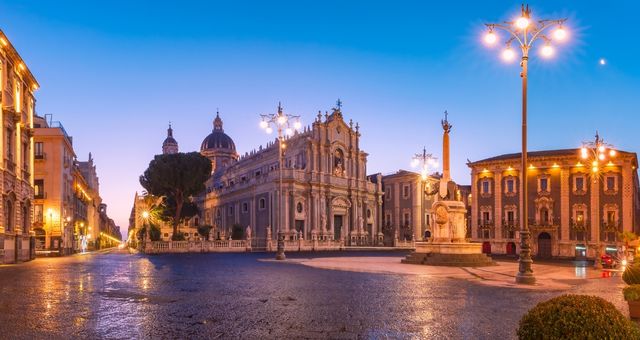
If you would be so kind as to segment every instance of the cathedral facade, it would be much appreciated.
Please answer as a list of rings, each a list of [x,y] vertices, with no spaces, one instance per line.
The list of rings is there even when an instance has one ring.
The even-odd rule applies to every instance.
[[[381,223],[382,192],[380,179],[375,183],[366,176],[367,153],[360,149],[360,137],[359,126],[344,121],[340,106],[323,115],[319,112],[312,125],[286,138],[282,170],[279,163],[279,146],[277,140],[241,156],[236,151],[234,141],[224,133],[222,118],[216,116],[212,133],[205,138],[201,146],[201,154],[211,159],[213,172],[207,184],[207,192],[200,200],[203,223],[213,225],[213,235],[223,238],[253,235],[254,247],[261,247],[268,240],[275,240],[280,227],[287,240],[327,240],[340,241],[347,245],[371,245],[382,242]],[[280,188],[280,175],[282,175],[282,192]]]

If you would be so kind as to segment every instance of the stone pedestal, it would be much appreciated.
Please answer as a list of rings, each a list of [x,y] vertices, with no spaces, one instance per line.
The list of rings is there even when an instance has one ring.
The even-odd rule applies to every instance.
[[[438,201],[433,204],[433,219],[435,223],[433,230],[433,242],[415,242],[415,251],[402,260],[402,263],[447,266],[454,266],[475,267],[495,265],[488,255],[482,253],[482,244],[467,242],[466,235],[466,225],[465,221],[466,211],[464,203],[456,201]]]

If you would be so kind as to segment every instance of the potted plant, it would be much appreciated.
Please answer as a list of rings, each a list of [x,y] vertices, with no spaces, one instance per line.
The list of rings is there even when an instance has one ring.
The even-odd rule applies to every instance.
[[[631,318],[636,319],[640,318],[640,284],[633,284],[624,288],[623,291],[624,299],[628,302],[629,312]]]

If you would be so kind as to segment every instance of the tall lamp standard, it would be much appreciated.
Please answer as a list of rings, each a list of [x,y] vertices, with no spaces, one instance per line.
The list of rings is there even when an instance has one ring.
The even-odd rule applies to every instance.
[[[616,155],[617,153],[611,144],[605,143],[596,130],[595,140],[583,142],[580,151],[580,158],[586,162],[591,168],[590,172],[593,186],[597,186],[601,173],[601,169],[609,164]],[[601,253],[600,240],[600,233],[598,233],[595,240],[591,240],[595,243],[595,253],[594,268],[598,269],[602,267],[600,260]]]
[[[414,168],[420,167],[421,181],[422,186],[421,195],[421,203],[422,209],[421,214],[425,213],[424,212],[425,195],[427,195],[430,190],[428,187],[428,178],[429,170],[432,169],[437,168],[438,166],[437,158],[431,154],[426,152],[426,147],[423,147],[422,153],[418,153],[413,156],[411,165]],[[422,220],[423,226],[422,224],[423,229],[426,229],[424,218]]]
[[[488,30],[483,40],[489,45],[494,45],[498,42],[499,38],[495,31],[500,30],[507,32],[509,37],[506,41],[506,46],[502,53],[502,57],[507,61],[511,61],[515,59],[516,54],[510,45],[517,44],[521,50],[522,106],[522,145],[521,168],[522,175],[521,188],[522,197],[521,216],[521,248],[519,262],[519,270],[516,276],[516,283],[527,284],[535,284],[535,278],[533,274],[530,244],[530,232],[528,224],[527,152],[527,80],[529,52],[535,42],[541,39],[545,42],[539,53],[546,58],[553,56],[554,50],[551,44],[552,40],[565,41],[568,35],[563,26],[567,19],[547,19],[535,21],[531,19],[531,11],[528,6],[522,5],[520,17],[515,20],[501,23],[493,23],[485,24]],[[551,30],[553,27],[552,38],[547,37],[545,33]]]
[[[282,228],[284,218],[283,203],[283,160],[284,152],[286,147],[285,138],[294,134],[293,133],[301,128],[300,116],[288,114],[284,113],[280,102],[277,109],[277,113],[273,114],[260,114],[261,118],[260,127],[269,134],[273,132],[274,127],[278,134],[278,145],[279,154],[278,158],[279,164],[279,179],[278,218],[277,233],[278,237],[277,246],[276,260],[285,260],[284,247],[284,234]]]

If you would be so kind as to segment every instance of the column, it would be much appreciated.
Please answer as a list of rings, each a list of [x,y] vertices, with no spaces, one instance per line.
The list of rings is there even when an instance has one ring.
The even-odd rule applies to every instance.
[[[413,231],[414,239],[418,240],[422,240],[422,208],[422,191],[421,189],[422,185],[422,181],[419,179],[412,184],[412,214]]]
[[[561,191],[560,200],[560,217],[561,221],[560,225],[561,237],[561,241],[569,241],[570,237],[570,215],[571,217],[570,200],[571,187],[570,178],[570,168],[562,168],[560,171]],[[554,210],[554,216],[556,213]]]
[[[495,185],[494,196],[495,197],[494,204],[494,226],[495,230],[494,241],[503,241],[502,228],[502,216],[503,208],[502,199],[503,195],[502,184],[502,174],[500,170],[499,170],[494,173],[494,181]]]

